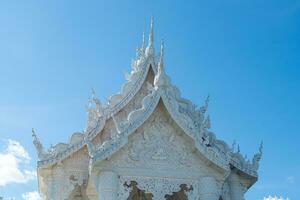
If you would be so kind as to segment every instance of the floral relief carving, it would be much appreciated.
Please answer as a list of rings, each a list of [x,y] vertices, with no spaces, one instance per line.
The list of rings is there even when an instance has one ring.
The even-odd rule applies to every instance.
[[[164,114],[160,110],[151,117],[151,118],[144,126],[141,130],[136,133],[130,140],[128,144],[125,148],[127,153],[124,159],[129,166],[153,168],[156,166],[159,166],[163,168],[171,166],[176,167],[174,168],[192,167],[195,162],[192,158],[191,155],[192,150],[188,148],[188,144],[182,143],[180,136],[176,134],[177,130],[168,123],[167,117],[162,115]]]
[[[119,189],[117,197],[118,197],[117,200],[127,200],[131,191],[128,186],[134,182],[136,183],[138,188],[148,193],[152,194],[152,199],[155,200],[162,200],[166,199],[183,188],[184,188],[185,192],[187,196],[192,197],[192,193],[197,184],[197,181],[193,180],[168,179],[159,178],[145,177],[123,176],[119,178]],[[191,200],[195,200],[197,199],[193,199]]]

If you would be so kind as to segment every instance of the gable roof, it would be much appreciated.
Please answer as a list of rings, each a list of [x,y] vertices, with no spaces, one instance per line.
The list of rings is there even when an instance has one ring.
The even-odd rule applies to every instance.
[[[156,59],[153,43],[153,23],[152,21],[148,47],[145,48],[144,42],[138,52],[137,58],[133,61],[132,72],[128,78],[128,82],[124,84],[120,93],[112,96],[106,106],[102,107],[100,102],[94,95],[90,101],[96,106],[88,111],[92,116],[92,122],[88,126],[84,134],[76,133],[76,136],[72,136],[69,144],[61,145],[57,146],[53,154],[45,151],[41,143],[34,132],[33,134],[34,142],[39,155],[38,167],[48,167],[68,157],[85,146],[88,146],[89,154],[93,162],[100,161],[110,156],[124,146],[128,141],[128,136],[131,134],[145,122],[154,111],[160,100],[162,101],[168,112],[171,117],[187,136],[193,139],[195,147],[201,155],[217,166],[227,171],[232,167],[251,177],[257,177],[258,164],[262,156],[262,145],[260,151],[255,155],[251,162],[242,156],[239,151],[236,152],[234,146],[230,148],[224,141],[218,140],[214,134],[210,130],[210,117],[205,115],[208,104],[208,98],[204,106],[197,109],[195,105],[188,100],[182,98],[180,92],[176,86],[172,85],[170,79],[165,72],[163,60],[164,46],[162,42],[159,58]],[[113,117],[122,109],[136,96],[145,81],[151,67],[155,75],[153,87],[149,87],[150,93],[143,98],[141,107],[130,112],[124,121],[119,122]],[[91,140],[102,131],[105,126],[106,122],[109,118],[113,119],[116,129],[116,133],[100,145],[95,147],[92,143]]]

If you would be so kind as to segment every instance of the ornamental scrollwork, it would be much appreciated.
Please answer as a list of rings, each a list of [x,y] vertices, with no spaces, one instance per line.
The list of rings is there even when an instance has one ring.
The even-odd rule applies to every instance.
[[[153,200],[162,200],[167,199],[171,196],[176,192],[183,190],[186,195],[192,200],[197,200],[194,198],[192,198],[197,196],[196,192],[197,190],[197,181],[193,180],[170,179],[164,178],[141,177],[127,176],[121,176],[119,180],[119,190],[117,196],[117,200],[127,200],[132,190],[130,189],[132,184],[136,185],[140,190],[145,191],[145,193],[151,194]]]

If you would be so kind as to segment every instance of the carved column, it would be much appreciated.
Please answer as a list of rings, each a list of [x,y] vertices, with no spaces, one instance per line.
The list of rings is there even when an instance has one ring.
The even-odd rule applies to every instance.
[[[40,191],[45,200],[53,200],[55,199],[54,194],[55,196],[55,192],[53,188],[53,183],[54,183],[52,175],[48,175],[42,178],[43,181],[40,187]]]
[[[66,180],[64,178],[65,173],[63,164],[62,163],[58,163],[56,167],[53,169],[52,176],[52,186],[53,192],[51,192],[51,196],[52,196],[51,200],[62,199],[62,195],[63,196],[65,191],[63,191],[63,187],[61,187],[64,183]]]
[[[58,163],[56,167],[50,168],[38,168],[39,189],[39,191],[42,195],[44,200],[53,200],[62,199],[61,196],[64,192],[63,190],[64,178],[63,180],[64,175],[64,171],[63,167],[61,163]]]
[[[98,196],[99,200],[115,200],[117,199],[118,183],[118,176],[115,172],[109,171],[103,171],[99,173],[99,174],[97,182],[97,188]]]
[[[199,199],[204,200],[219,200],[220,192],[219,186],[215,178],[211,177],[201,177],[199,183]]]
[[[238,175],[233,173],[234,174],[231,174],[229,178],[230,190],[231,200],[244,200],[244,194],[246,190],[246,188],[242,183]]]

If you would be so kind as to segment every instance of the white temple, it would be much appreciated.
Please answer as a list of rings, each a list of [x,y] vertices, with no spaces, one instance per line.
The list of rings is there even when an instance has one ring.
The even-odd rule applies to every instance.
[[[86,130],[82,133],[74,133],[70,138],[69,143],[59,143],[46,151],[33,129],[33,142],[38,152],[38,176],[39,190],[45,200],[203,200],[243,200],[246,192],[258,179],[257,171],[262,154],[262,144],[251,162],[241,154],[239,148],[235,149],[235,142],[230,148],[225,142],[218,139],[210,130],[210,118],[206,113],[208,106],[208,97],[202,107],[198,108],[190,101],[182,98],[176,86],[172,85],[171,81],[164,69],[164,46],[162,42],[159,54],[156,54],[153,44],[153,19],[152,21],[147,48],[143,39],[142,47],[137,50],[137,55],[132,64],[132,70],[121,90],[121,92],[110,97],[108,103],[104,105],[98,100],[94,91],[88,105],[87,111],[88,117]]]

